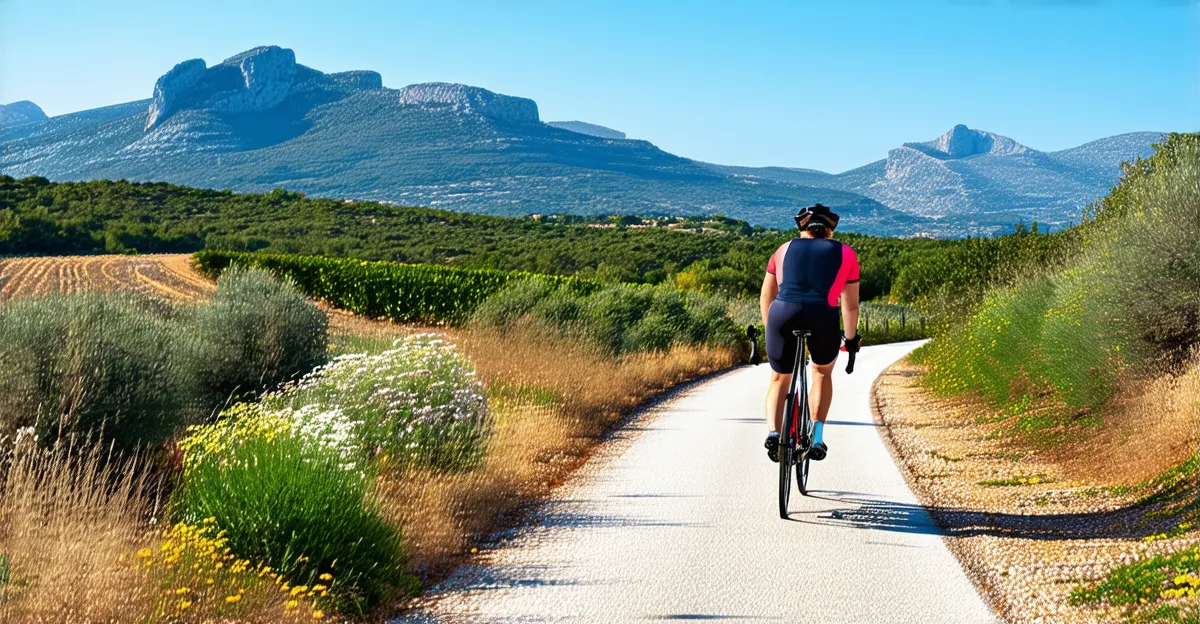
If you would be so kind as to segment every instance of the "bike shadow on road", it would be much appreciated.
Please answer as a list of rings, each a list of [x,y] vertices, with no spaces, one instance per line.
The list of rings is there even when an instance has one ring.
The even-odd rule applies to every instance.
[[[825,491],[813,490],[805,500],[812,502],[806,511],[802,506],[788,515],[790,520],[803,523],[903,533],[944,535],[951,538],[985,536],[1041,540],[1138,539],[1162,532],[1165,527],[1173,526],[1169,517],[1160,522],[1147,519],[1142,506],[1132,506],[1104,512],[1057,514],[1024,514],[998,513],[951,507],[927,507],[920,504],[892,501],[857,492]]]

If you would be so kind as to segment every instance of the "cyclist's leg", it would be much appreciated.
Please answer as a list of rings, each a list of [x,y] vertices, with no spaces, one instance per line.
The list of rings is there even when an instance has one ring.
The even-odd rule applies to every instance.
[[[825,423],[832,402],[833,394],[832,374],[836,361],[821,365],[814,362],[811,366],[812,384],[810,395],[810,409],[812,413],[812,417],[815,422]]]
[[[811,372],[812,376],[812,384],[810,394],[810,407],[814,421],[824,423],[827,417],[833,397],[832,375],[841,344],[841,336],[838,313],[836,307],[813,314],[809,321],[813,334],[809,340],[809,351],[812,358]]]
[[[769,309],[765,337],[767,356],[772,372],[766,398],[766,420],[769,431],[778,431],[781,425],[783,410],[791,380],[794,365],[797,340],[791,332],[798,305],[776,300]]]
[[[767,425],[770,432],[778,432],[781,426],[787,391],[790,385],[791,374],[783,374],[772,371],[769,385],[766,396],[766,403],[765,408]]]

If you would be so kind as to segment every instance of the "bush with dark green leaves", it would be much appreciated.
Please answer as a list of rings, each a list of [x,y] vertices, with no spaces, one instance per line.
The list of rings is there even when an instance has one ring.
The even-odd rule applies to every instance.
[[[567,277],[481,269],[463,269],[430,265],[408,265],[386,262],[371,262],[325,257],[203,251],[194,255],[201,271],[214,278],[230,266],[261,267],[292,281],[306,294],[339,308],[370,317],[434,324],[457,324],[467,319],[484,300],[510,283],[527,280],[537,280],[579,292],[587,292],[599,287],[597,282]]]

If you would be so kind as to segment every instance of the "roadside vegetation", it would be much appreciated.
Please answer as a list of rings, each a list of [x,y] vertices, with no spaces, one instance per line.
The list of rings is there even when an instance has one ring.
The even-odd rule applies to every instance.
[[[1175,529],[1155,538],[1176,550],[1113,568],[1099,582],[1082,584],[1072,596],[1076,603],[1122,608],[1131,621],[1193,621],[1197,616],[1195,594],[1195,545],[1200,537],[1197,446],[1200,441],[1200,399],[1197,395],[1200,354],[1200,136],[1171,134],[1150,158],[1127,164],[1120,186],[1100,203],[1069,245],[1052,252],[1053,262],[1037,262],[980,292],[943,293],[923,303],[944,313],[935,339],[912,356],[925,367],[925,384],[940,396],[969,397],[1004,425],[1005,436],[1016,448],[1030,448],[1072,461],[1076,474],[1119,486],[1146,480],[1158,484],[1140,498],[1147,512],[1173,520]]]
[[[6,331],[0,339],[0,428],[0,618],[4,621],[263,622],[359,619],[393,611],[425,583],[446,573],[496,521],[559,484],[606,428],[650,395],[745,357],[723,300],[663,287],[583,284],[574,278],[517,276],[500,283],[495,298],[535,282],[590,310],[577,320],[588,334],[539,325],[519,314],[477,320],[473,313],[490,299],[467,296],[427,307],[437,289],[389,304],[407,321],[430,309],[450,311],[433,335],[401,324],[361,321],[330,335],[326,314],[302,296],[290,276],[235,265],[222,267],[214,294],[197,304],[101,293],[22,297],[0,304]],[[434,267],[416,279],[455,280],[457,272]]]

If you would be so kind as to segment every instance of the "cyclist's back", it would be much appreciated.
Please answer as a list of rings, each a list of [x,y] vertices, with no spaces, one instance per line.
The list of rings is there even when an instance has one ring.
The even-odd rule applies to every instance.
[[[794,303],[824,303],[836,309],[841,293],[847,283],[859,280],[859,269],[856,255],[851,247],[833,239],[823,238],[796,238],[780,246],[769,261],[767,271],[775,275],[779,288],[776,299]]]

